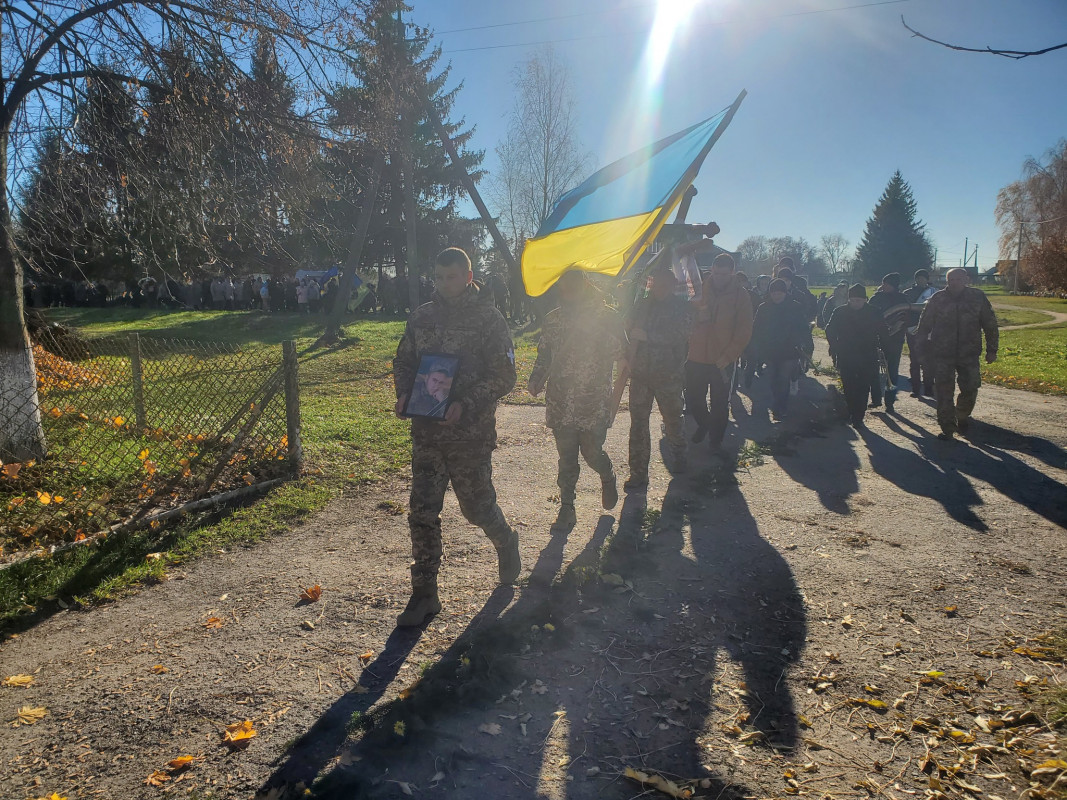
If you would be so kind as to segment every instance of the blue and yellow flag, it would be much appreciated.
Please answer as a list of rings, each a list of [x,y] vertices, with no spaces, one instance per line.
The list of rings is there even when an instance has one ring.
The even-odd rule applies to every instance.
[[[602,169],[560,199],[535,236],[527,242],[522,258],[522,273],[527,293],[533,297],[542,295],[571,267],[602,274],[618,275],[630,267],[646,246],[652,242],[697,175],[706,156],[727,126],[745,96],[743,91],[731,106],[714,116],[625,157]]]

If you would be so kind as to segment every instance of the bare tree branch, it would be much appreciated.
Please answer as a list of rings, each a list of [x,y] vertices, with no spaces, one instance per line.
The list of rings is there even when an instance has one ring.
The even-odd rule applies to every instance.
[[[1031,56],[1042,55],[1060,49],[1067,48],[1067,42],[1062,43],[1038,50],[1024,51],[992,48],[988,46],[984,48],[975,48],[956,45],[938,40],[928,36],[908,26],[902,14],[901,20],[904,27],[916,37],[953,50],[965,52],[986,53],[1017,60]]]

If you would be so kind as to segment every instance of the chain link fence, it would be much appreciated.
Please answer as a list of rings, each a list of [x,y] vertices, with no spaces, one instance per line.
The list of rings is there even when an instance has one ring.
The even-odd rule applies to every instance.
[[[300,470],[299,413],[295,347],[287,341],[282,348],[254,347],[129,335],[87,339],[59,329],[41,331],[34,346],[37,377],[37,404],[47,443],[47,458],[2,464],[0,476],[0,560],[9,563],[26,555],[73,546],[129,527],[158,525],[174,516],[263,489],[296,475]]]

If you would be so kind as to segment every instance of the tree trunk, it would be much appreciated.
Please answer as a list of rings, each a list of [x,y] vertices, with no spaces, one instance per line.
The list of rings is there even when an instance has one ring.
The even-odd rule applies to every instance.
[[[22,269],[16,257],[11,235],[10,215],[8,202],[7,167],[8,130],[5,126],[0,132],[0,457],[5,461],[43,460],[46,454],[46,444],[38,400],[35,365],[29,337],[25,324]]]

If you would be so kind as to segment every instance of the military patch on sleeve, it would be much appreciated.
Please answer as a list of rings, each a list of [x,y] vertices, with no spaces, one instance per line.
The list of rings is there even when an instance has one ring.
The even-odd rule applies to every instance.
[[[515,358],[514,349],[511,347],[509,347],[506,352],[507,357],[512,366],[516,365],[515,364]]]

